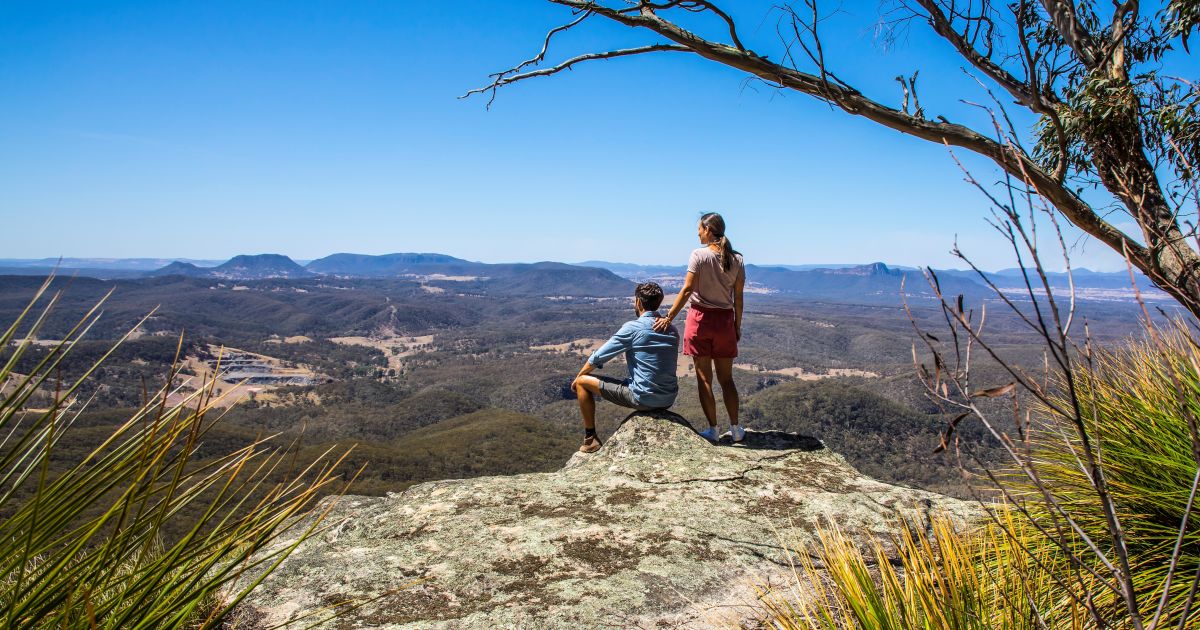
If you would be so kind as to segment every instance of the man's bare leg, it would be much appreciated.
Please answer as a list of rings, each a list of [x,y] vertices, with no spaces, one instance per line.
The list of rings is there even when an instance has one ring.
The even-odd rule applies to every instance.
[[[583,443],[579,448],[580,452],[589,453],[597,451],[601,447],[601,443],[596,433],[595,426],[595,401],[594,396],[600,392],[600,382],[597,378],[586,375],[580,375],[573,381],[572,386],[577,396],[585,431]]]
[[[595,377],[585,375],[577,377],[573,382],[572,386],[577,396],[585,430],[595,431],[595,410],[596,406],[594,396],[599,394],[600,388],[600,381]]]

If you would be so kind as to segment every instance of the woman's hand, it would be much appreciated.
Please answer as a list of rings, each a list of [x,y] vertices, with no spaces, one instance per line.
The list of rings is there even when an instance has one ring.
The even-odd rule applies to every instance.
[[[670,328],[672,319],[679,314],[684,307],[694,290],[695,275],[693,271],[688,271],[685,277],[684,283],[672,306],[665,317],[657,317],[653,325],[653,330],[660,333],[666,333]]]

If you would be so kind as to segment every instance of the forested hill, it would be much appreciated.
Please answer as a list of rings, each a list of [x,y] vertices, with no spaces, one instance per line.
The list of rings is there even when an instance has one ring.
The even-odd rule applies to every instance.
[[[924,271],[908,267],[898,267],[877,262],[863,265],[746,265],[746,279],[750,291],[833,301],[865,303],[899,303],[902,283],[904,296],[911,299],[931,299],[937,295]],[[1028,279],[1020,268],[979,273],[973,270],[936,269],[932,271],[942,295],[952,298],[960,294],[969,299],[986,299],[994,296],[992,285],[1010,295],[1020,296],[1027,291],[1027,282],[1040,291],[1042,280],[1033,270],[1028,270]],[[1128,272],[1097,272],[1086,269],[1076,269],[1070,274],[1063,272],[1045,272],[1045,279],[1055,293],[1066,292],[1073,286],[1077,297],[1084,300],[1133,303],[1135,291]],[[633,281],[653,280],[672,288],[681,285],[686,272],[686,266],[643,265],[615,262],[589,261],[580,264],[609,270]],[[1146,300],[1168,301],[1167,294],[1158,289],[1146,276],[1136,273],[1136,286]]]
[[[118,338],[151,311],[156,311],[141,329],[148,333],[186,330],[189,335],[213,336],[228,341],[245,338],[261,339],[271,335],[308,335],[316,337],[370,333],[381,328],[410,331],[440,329],[495,318],[494,310],[503,308],[507,297],[532,300],[526,308],[537,308],[565,295],[581,299],[630,297],[635,284],[603,270],[562,265],[526,265],[519,269],[492,277],[472,277],[467,279],[419,278],[389,278],[367,279],[315,277],[238,280],[178,275],[133,279],[104,280],[82,277],[56,277],[53,289],[67,289],[41,335],[51,339],[66,332],[79,316],[112,289],[92,336],[98,338]],[[0,275],[0,316],[10,319],[24,308],[44,277]]]
[[[374,256],[348,253],[337,253],[310,262],[306,267],[309,271],[321,274],[360,277],[391,277],[409,274],[424,274],[439,273],[447,275],[487,275],[479,272],[488,265],[434,253],[398,253]]]
[[[621,297],[632,293],[632,283],[653,280],[672,292],[681,286],[687,269],[682,266],[646,265],[593,261],[577,264],[551,262],[494,264],[471,261],[439,253],[397,253],[381,255],[337,253],[301,265],[281,254],[239,255],[225,262],[176,260],[152,269],[148,266],[163,261],[151,259],[66,259],[58,269],[59,275],[111,279],[179,276],[233,282],[280,279],[369,280],[397,280],[419,283],[427,292],[499,296]],[[864,265],[747,265],[747,291],[753,293],[843,303],[899,305],[901,301],[935,303],[938,291],[950,300],[959,295],[974,301],[994,298],[994,287],[1021,301],[1028,292],[1027,282],[1040,291],[1041,278],[1024,276],[1019,268],[981,273],[968,270],[933,270],[937,291],[924,271],[877,262]],[[1169,298],[1144,276],[1136,275],[1136,292],[1127,272],[1105,273],[1079,269],[1070,274],[1049,271],[1044,277],[1056,294],[1074,289],[1078,300],[1134,304],[1138,290],[1147,301],[1164,302]],[[0,275],[46,275],[55,268],[44,261],[0,260]]]

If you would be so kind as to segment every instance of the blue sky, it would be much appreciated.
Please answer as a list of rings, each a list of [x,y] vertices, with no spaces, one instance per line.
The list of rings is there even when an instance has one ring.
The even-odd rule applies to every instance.
[[[175,256],[216,260],[241,253],[283,253],[302,260],[337,252],[435,251],[486,262],[595,259],[681,264],[695,243],[694,222],[703,210],[724,213],[734,245],[756,263],[867,262],[962,267],[948,252],[955,240],[987,269],[1011,266],[1012,260],[985,221],[987,202],[967,185],[945,149],[861,121],[799,94],[781,93],[725,68],[680,54],[606,61],[503,89],[490,111],[484,98],[456,98],[498,71],[536,53],[546,29],[571,18],[565,10],[538,0],[438,2],[341,0],[325,2],[71,2],[6,0],[0,8],[0,194],[0,217],[12,230],[0,258]],[[980,124],[981,114],[957,100],[987,100],[941,42],[916,27],[893,49],[880,46],[872,28],[878,17],[876,0],[847,1],[828,24],[826,55],[842,76],[882,102],[900,103],[894,76],[920,68],[923,103],[931,113]],[[551,48],[550,61],[587,50],[649,42],[647,35],[598,21]],[[772,54],[776,43],[769,3],[737,2],[744,37],[752,47]],[[1076,265],[1115,270],[1122,264],[1098,244],[1084,241],[1074,255]],[[967,159],[980,179],[996,178],[993,166]]]

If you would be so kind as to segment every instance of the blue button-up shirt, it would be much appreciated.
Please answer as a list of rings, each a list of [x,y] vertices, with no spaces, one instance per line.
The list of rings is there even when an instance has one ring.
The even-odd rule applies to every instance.
[[[615,335],[589,357],[588,362],[597,368],[601,368],[611,359],[624,351],[630,375],[625,381],[637,403],[644,406],[666,408],[674,403],[678,390],[676,374],[678,350],[680,338],[677,330],[672,325],[666,333],[655,332],[652,326],[659,312],[647,311],[638,318],[622,325]]]

